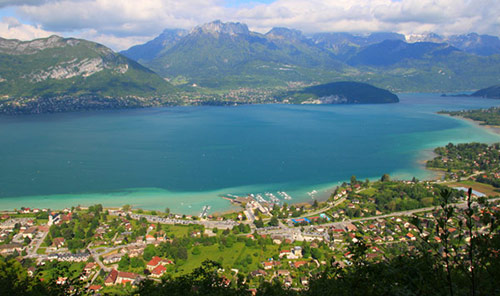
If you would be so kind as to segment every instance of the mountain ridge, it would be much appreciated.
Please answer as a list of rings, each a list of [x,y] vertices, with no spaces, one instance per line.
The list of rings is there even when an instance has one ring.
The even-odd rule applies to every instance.
[[[23,41],[12,39],[0,39],[0,111],[6,112],[35,113],[85,109],[90,105],[98,109],[100,105],[107,107],[113,105],[126,106],[128,101],[134,106],[149,105],[159,98],[175,92],[175,88],[156,74],[138,63],[123,56],[100,44],[81,39],[51,36],[30,41]]]

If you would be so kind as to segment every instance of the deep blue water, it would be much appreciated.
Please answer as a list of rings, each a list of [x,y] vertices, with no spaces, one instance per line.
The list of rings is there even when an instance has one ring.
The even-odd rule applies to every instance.
[[[445,116],[437,115],[435,111],[479,108],[500,105],[500,101],[474,98],[445,98],[429,94],[402,94],[400,104],[368,105],[253,105],[233,107],[183,107],[24,116],[0,116],[0,209],[27,206],[56,206],[71,203],[91,204],[98,201],[108,205],[119,205],[125,202],[148,208],[164,209],[167,205],[180,211],[195,212],[204,204],[211,204],[216,211],[228,208],[228,203],[216,195],[223,193],[239,194],[283,190],[294,193],[294,201],[309,199],[306,192],[316,188],[322,189],[356,175],[358,179],[375,178],[387,173],[403,178],[415,176],[421,178],[430,177],[418,160],[426,156],[425,151],[448,142],[482,141],[487,142],[500,141],[497,134],[468,122]]]

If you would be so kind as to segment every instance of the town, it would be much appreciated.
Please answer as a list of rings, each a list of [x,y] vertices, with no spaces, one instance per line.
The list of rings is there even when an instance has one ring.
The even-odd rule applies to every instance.
[[[337,186],[327,201],[288,205],[289,195],[280,191],[284,201],[278,199],[272,194],[267,195],[268,200],[256,195],[224,197],[243,207],[240,211],[219,215],[209,214],[207,206],[199,216],[174,214],[167,208],[163,212],[138,209],[126,204],[120,208],[105,208],[101,205],[86,207],[78,206],[59,210],[22,208],[14,211],[3,211],[0,217],[0,253],[6,260],[14,258],[20,262],[29,276],[73,289],[79,287],[88,295],[97,293],[123,295],[131,294],[142,281],[149,280],[158,282],[167,275],[175,277],[190,273],[208,259],[221,265],[220,275],[228,286],[242,277],[250,292],[255,293],[262,283],[277,281],[284,287],[298,291],[307,289],[311,276],[322,272],[331,261],[341,267],[352,265],[353,244],[362,243],[368,247],[363,254],[364,260],[377,262],[394,256],[395,245],[413,249],[419,240],[438,244],[449,235],[451,239],[457,240],[466,234],[467,208],[475,207],[475,212],[471,217],[478,235],[491,235],[492,230],[481,216],[485,213],[498,217],[500,213],[498,193],[492,185],[476,182],[478,175],[491,174],[498,166],[478,167],[475,161],[469,161],[470,168],[461,166],[453,169],[464,171],[459,177],[453,177],[454,170],[448,170],[445,181],[393,180],[387,174],[375,181],[359,181],[353,175],[349,182]],[[447,192],[447,205],[456,208],[457,216],[446,220],[446,233],[436,227],[436,222],[443,214],[443,192]],[[498,151],[498,146],[480,146],[483,150]],[[460,182],[473,186],[475,190],[460,187]],[[444,157],[439,154],[433,163],[442,163]],[[488,187],[487,195],[475,189]],[[486,154],[476,151],[476,157],[480,159]]]

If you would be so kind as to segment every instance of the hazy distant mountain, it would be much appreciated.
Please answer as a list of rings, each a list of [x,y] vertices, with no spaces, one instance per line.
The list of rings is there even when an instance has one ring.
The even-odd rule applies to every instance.
[[[386,40],[380,43],[367,46],[347,61],[352,65],[388,66],[395,64],[404,60],[412,59],[413,60],[432,59],[432,58],[445,56],[459,50],[447,44],[442,43],[442,44],[426,42],[412,43],[408,43],[398,40]]]
[[[181,29],[165,29],[159,36],[152,40],[144,44],[134,46],[124,51],[119,52],[127,57],[136,61],[149,61],[156,57],[160,52],[167,50],[177,43],[181,38],[188,34],[188,31]]]
[[[497,36],[483,35],[479,35],[475,33],[464,35],[458,35],[450,36],[447,40],[448,43],[466,52],[475,54],[483,56],[489,56],[495,54],[500,54],[500,40]]]
[[[115,107],[139,106],[143,104],[149,104],[151,99],[166,95],[174,89],[169,83],[148,69],[100,44],[79,39],[66,39],[56,36],[47,38],[30,41],[9,40],[0,38],[0,111],[9,112],[51,112],[86,109],[97,109]]]
[[[405,40],[405,36],[397,33],[380,32],[378,33],[372,33],[368,35],[355,35],[348,33],[321,33],[313,34],[311,38],[312,41],[319,46],[331,50],[340,60],[346,60],[354,54],[361,48],[387,40]]]
[[[500,55],[480,56],[495,52],[496,37],[491,38],[472,34],[446,39],[436,34],[431,34],[409,37],[394,33],[375,33],[368,35],[355,35],[347,33],[326,33],[314,34],[309,37],[297,30],[285,28],[274,28],[265,34],[250,31],[245,24],[215,21],[195,28],[188,34],[177,39],[175,43],[155,52],[156,56],[150,60],[138,59],[142,64],[152,69],[164,77],[178,84],[223,88],[278,86],[300,83],[325,83],[333,81],[351,80],[370,83],[380,87],[396,91],[455,91],[476,89],[497,83],[500,76]],[[440,42],[406,42],[405,38],[415,41],[420,39]]]
[[[500,54],[500,40],[497,36],[485,35],[480,35],[476,33],[472,33],[464,35],[453,35],[446,37],[441,36],[434,33],[427,33],[429,34],[415,35],[410,35],[406,38],[408,42],[423,42],[446,43],[459,49],[465,52],[482,56],[488,56],[496,54]]]

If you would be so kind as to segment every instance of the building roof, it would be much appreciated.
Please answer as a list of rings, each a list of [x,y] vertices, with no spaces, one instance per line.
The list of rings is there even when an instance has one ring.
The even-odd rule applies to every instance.
[[[93,291],[97,291],[101,289],[103,287],[100,285],[90,285],[88,289]]]
[[[108,274],[108,275],[105,280],[105,284],[106,283],[114,284],[116,280],[118,275],[118,271],[114,269]]]
[[[166,268],[162,265],[160,265],[158,266],[152,270],[152,274],[158,275],[162,275],[166,270]]]
[[[119,271],[118,273],[118,277],[122,278],[129,279],[133,280],[137,278],[138,276],[137,274],[130,272],[125,272]]]
[[[155,256],[146,264],[149,266],[156,266],[163,260],[160,257],[156,256]]]

